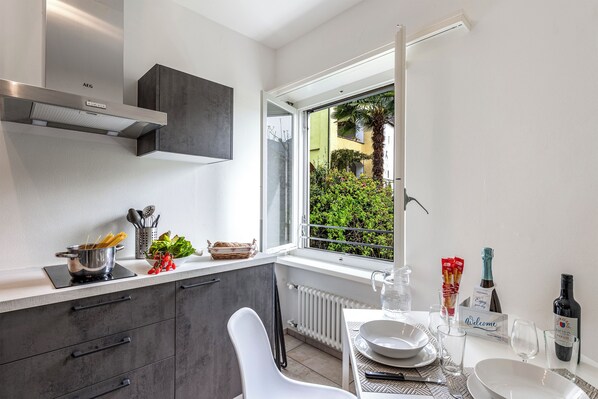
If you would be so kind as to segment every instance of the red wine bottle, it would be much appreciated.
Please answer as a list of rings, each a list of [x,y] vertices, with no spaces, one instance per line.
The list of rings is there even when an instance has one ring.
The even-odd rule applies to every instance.
[[[575,301],[573,293],[573,276],[569,274],[561,274],[561,285],[560,296],[554,300],[553,305],[555,336],[555,348],[557,357],[563,361],[570,361],[572,354],[571,336],[575,336],[580,340],[581,322],[581,307],[579,303]],[[579,341],[579,349],[577,362],[579,363],[581,351],[581,341]]]
[[[488,289],[493,287],[491,294],[489,311],[493,312],[502,313],[502,310],[498,295],[493,281],[492,266],[492,261],[494,254],[493,249],[487,247],[482,249],[482,254],[483,266],[482,277],[480,287]]]

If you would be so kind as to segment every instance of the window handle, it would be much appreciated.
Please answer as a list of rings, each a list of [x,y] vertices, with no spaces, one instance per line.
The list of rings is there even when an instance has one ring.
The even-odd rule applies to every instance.
[[[407,193],[406,188],[404,190],[404,208],[406,211],[407,204],[412,201],[414,201],[428,214],[429,214],[428,210],[415,198],[414,197],[410,197]]]

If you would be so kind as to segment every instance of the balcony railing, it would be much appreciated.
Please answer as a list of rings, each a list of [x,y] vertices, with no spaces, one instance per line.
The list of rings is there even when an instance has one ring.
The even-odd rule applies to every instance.
[[[338,226],[333,226],[313,224],[301,223],[302,231],[301,238],[303,239],[304,247],[310,247],[309,241],[315,241],[331,243],[345,245],[360,246],[379,249],[393,250],[393,246],[382,245],[363,242],[359,242],[333,239],[319,237],[310,235],[311,228],[336,229],[347,231],[351,231],[368,233],[387,234],[394,235],[394,231],[361,228]]]

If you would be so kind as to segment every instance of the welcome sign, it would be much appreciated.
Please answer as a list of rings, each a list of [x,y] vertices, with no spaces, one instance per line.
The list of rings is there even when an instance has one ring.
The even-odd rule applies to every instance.
[[[459,321],[460,327],[466,330],[468,335],[478,336],[483,338],[508,343],[508,315],[500,313],[491,312],[473,308],[470,307],[470,298],[468,298],[459,305]]]

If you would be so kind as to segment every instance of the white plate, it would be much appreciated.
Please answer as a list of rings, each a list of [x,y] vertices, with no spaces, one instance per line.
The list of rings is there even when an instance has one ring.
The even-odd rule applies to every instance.
[[[467,388],[473,399],[492,399],[491,395],[477,378],[475,374],[471,374],[467,380]]]
[[[413,357],[424,347],[428,344],[429,339],[425,332],[415,326],[399,321],[382,319],[384,320],[373,320],[362,324],[359,331],[359,335],[367,342],[374,352],[384,356],[399,359],[403,359]]]
[[[422,367],[431,364],[436,358],[437,352],[432,343],[430,343],[423,348],[416,356],[405,359],[395,359],[380,355],[372,350],[364,339],[358,334],[355,339],[355,345],[358,351],[366,357],[381,364],[399,368],[409,368]]]
[[[549,370],[527,363],[520,361],[505,359],[487,359],[477,363],[474,369],[475,374],[482,384],[491,392],[496,395],[511,399],[588,399],[587,395],[575,384],[561,376]]]

